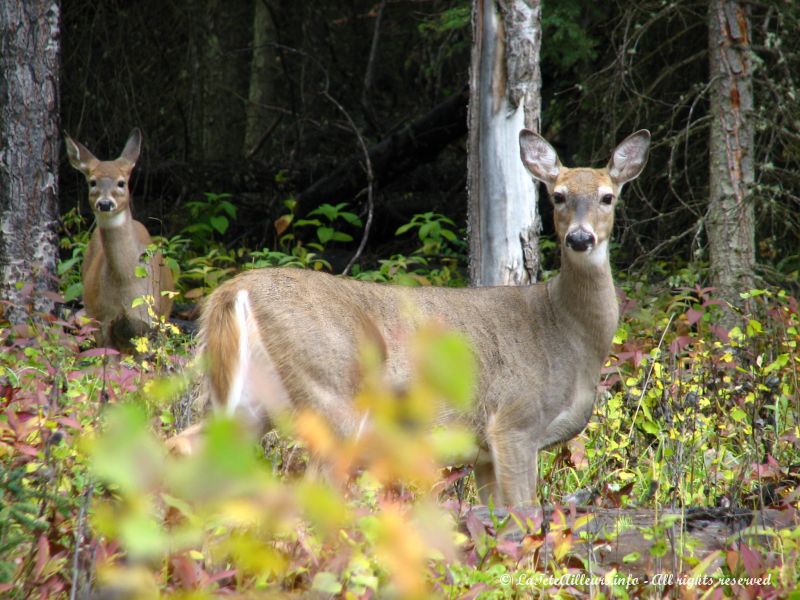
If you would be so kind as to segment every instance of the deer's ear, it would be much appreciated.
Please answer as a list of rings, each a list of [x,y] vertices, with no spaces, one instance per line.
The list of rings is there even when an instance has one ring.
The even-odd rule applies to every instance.
[[[621,142],[614,151],[607,167],[612,180],[616,185],[621,186],[625,183],[636,178],[642,171],[647,161],[651,137],[648,130],[642,129],[631,135]]]
[[[140,154],[142,136],[140,128],[134,128],[131,133],[120,156],[123,159],[131,163],[131,165],[135,164]]]
[[[65,133],[65,142],[68,159],[72,167],[78,170],[88,177],[90,171],[99,161],[86,147],[71,138],[69,134]]]
[[[519,134],[520,154],[522,162],[533,177],[545,183],[549,187],[553,186],[562,166],[555,150],[542,136],[528,129],[522,129]]]

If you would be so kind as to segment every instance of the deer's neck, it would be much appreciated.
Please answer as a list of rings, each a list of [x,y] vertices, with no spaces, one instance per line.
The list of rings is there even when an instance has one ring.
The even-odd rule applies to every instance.
[[[117,282],[128,282],[136,280],[135,270],[140,261],[140,257],[143,249],[136,235],[135,224],[130,212],[126,211],[98,221],[98,225],[101,242],[109,273]]]
[[[619,310],[608,258],[607,247],[597,247],[593,253],[600,253],[594,256],[582,257],[569,255],[570,250],[563,250],[561,271],[557,276],[548,282],[548,292],[552,308],[564,333],[580,340],[585,348],[596,360],[604,361],[609,351],[618,324]]]

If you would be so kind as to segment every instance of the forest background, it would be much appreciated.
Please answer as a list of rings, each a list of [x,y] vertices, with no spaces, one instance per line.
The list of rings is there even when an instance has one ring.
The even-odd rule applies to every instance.
[[[751,77],[752,179],[746,186],[753,254],[742,286],[720,300],[710,246],[716,82],[709,41],[709,1],[609,2],[559,0],[541,5],[541,130],[567,165],[602,165],[614,144],[642,126],[652,130],[653,144],[646,172],[626,189],[619,207],[611,260],[623,300],[623,317],[592,425],[567,449],[543,457],[543,503],[568,506],[567,495],[583,489],[596,507],[657,508],[642,537],[648,542],[620,553],[605,572],[639,572],[669,559],[677,573],[772,576],[770,587],[709,585],[695,593],[787,595],[797,586],[800,540],[785,523],[796,522],[798,467],[797,292],[800,267],[800,98],[800,6],[787,0],[720,4],[748,15],[746,42]],[[179,277],[179,316],[190,321],[197,301],[240,268],[282,265],[348,272],[364,279],[416,285],[468,285],[468,118],[473,6],[465,1],[300,2],[238,0],[61,2],[60,67],[53,109],[63,129],[104,158],[115,157],[134,125],[145,132],[144,152],[133,178],[134,214],[156,235]],[[275,483],[274,473],[290,479],[296,447],[284,440],[255,463],[224,423],[218,427],[227,449],[199,458],[198,473],[238,457],[246,468],[219,471],[233,496],[216,497],[194,480],[175,483],[168,462],[137,463],[132,456],[160,456],[160,439],[185,425],[191,414],[170,402],[185,381],[152,377],[186,368],[191,343],[167,330],[146,361],[111,368],[89,348],[89,328],[67,310],[56,318],[4,324],[2,451],[4,508],[0,509],[0,588],[16,595],[71,593],[119,581],[124,589],[204,592],[261,590],[361,595],[386,591],[405,595],[522,594],[499,578],[511,573],[592,572],[591,548],[617,539],[619,528],[587,540],[559,509],[532,519],[522,542],[503,539],[504,522],[468,518],[461,507],[468,470],[447,472],[444,506],[462,526],[458,535],[428,515],[388,482],[363,481],[348,492]],[[79,308],[81,260],[91,222],[83,179],[55,147],[59,225],[57,304]],[[657,511],[700,507],[777,511],[753,539],[736,539],[703,554],[676,543]],[[546,279],[558,268],[548,198],[539,196],[542,233],[536,278]],[[98,406],[135,397],[147,409],[101,415]],[[3,211],[19,214],[27,198],[21,193],[3,202]],[[648,594],[690,593],[674,586],[641,586]],[[599,593],[624,596],[626,587],[605,584]],[[287,534],[284,524],[296,518],[309,525]],[[321,434],[313,428],[300,436],[311,447]],[[274,512],[264,522],[249,517],[267,506]],[[34,287],[16,288],[36,305]],[[574,593],[592,595],[599,590],[586,584]],[[295,498],[300,516],[287,509]]]

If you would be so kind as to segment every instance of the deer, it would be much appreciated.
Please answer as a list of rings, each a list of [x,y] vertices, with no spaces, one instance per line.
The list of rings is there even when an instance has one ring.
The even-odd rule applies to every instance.
[[[134,353],[131,338],[147,335],[151,329],[151,319],[146,301],[133,308],[134,299],[152,295],[152,307],[157,317],[169,317],[172,301],[170,294],[162,294],[173,290],[173,278],[171,270],[164,264],[161,254],[157,252],[146,262],[143,257],[152,241],[146,227],[132,216],[129,180],[141,150],[141,131],[136,127],[131,133],[120,156],[113,160],[101,161],[83,145],[65,134],[66,149],[70,164],[85,176],[88,187],[88,200],[95,218],[96,225],[86,249],[82,267],[83,297],[86,314],[100,324],[94,338],[98,347],[110,347],[126,353]],[[140,267],[144,267],[145,276],[141,277]]]
[[[467,420],[480,449],[473,465],[480,501],[486,504],[492,496],[496,505],[522,506],[537,504],[537,451],[568,440],[582,431],[592,415],[602,368],[610,351],[620,312],[610,266],[609,245],[614,219],[614,209],[624,184],[638,177],[646,164],[650,141],[648,130],[637,131],[618,144],[605,168],[564,168],[554,148],[540,135],[524,128],[519,134],[520,160],[533,178],[544,183],[553,206],[554,224],[561,251],[561,271],[550,280],[529,285],[467,288],[403,287],[345,279],[325,273],[286,268],[265,268],[243,272],[218,287],[207,299],[200,318],[200,347],[205,359],[206,402],[212,407],[265,430],[269,423],[288,411],[313,409],[341,436],[356,435],[364,423],[350,401],[360,386],[354,365],[364,336],[380,339],[384,370],[393,385],[401,386],[410,378],[408,350],[402,342],[416,325],[405,307],[412,304],[417,314],[463,333],[471,343],[478,370],[474,405]],[[438,422],[445,426],[453,417],[444,411]]]

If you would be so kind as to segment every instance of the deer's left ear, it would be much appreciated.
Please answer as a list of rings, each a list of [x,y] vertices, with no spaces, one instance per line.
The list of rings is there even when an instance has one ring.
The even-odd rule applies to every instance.
[[[647,161],[651,136],[648,130],[643,129],[634,133],[621,142],[614,151],[607,167],[612,180],[617,186],[621,186],[625,183],[636,178],[642,171]]]

